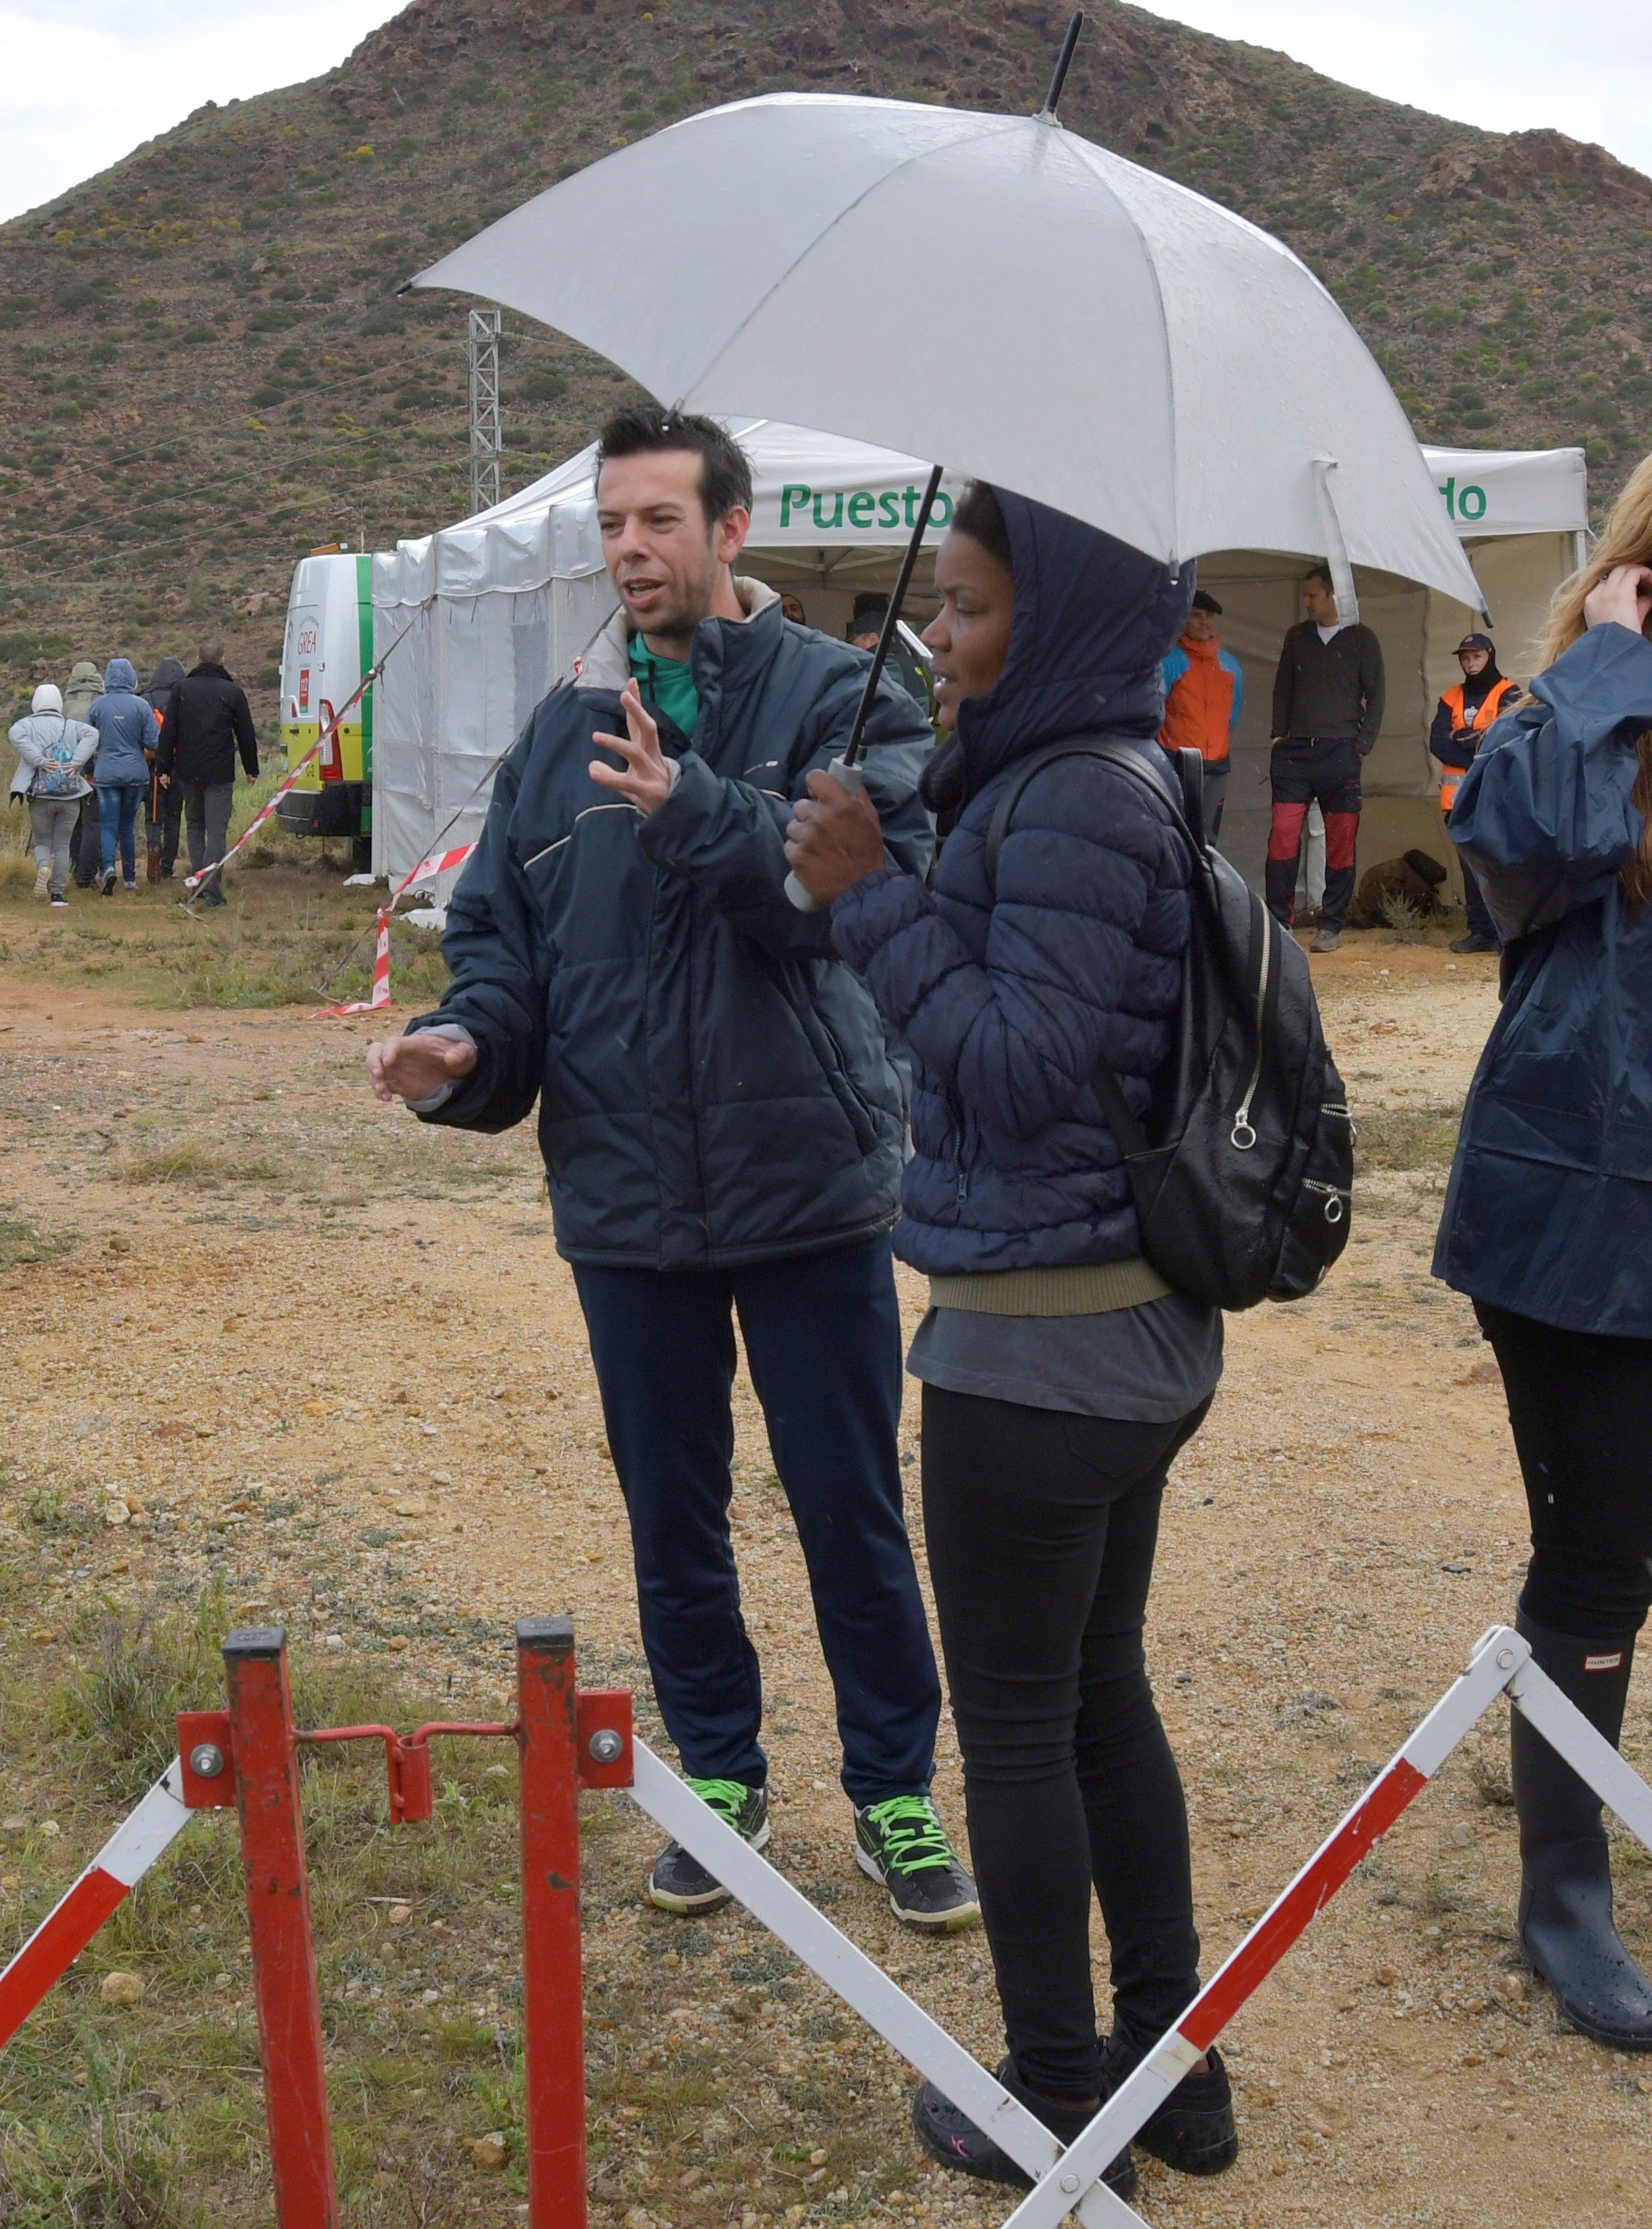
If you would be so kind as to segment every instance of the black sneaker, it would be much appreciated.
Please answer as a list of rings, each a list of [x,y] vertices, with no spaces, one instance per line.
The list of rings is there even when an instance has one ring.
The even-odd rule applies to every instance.
[[[1207,2052],[1207,2071],[1187,2076],[1137,2132],[1133,2141],[1175,2171],[1190,2175],[1207,2176],[1220,2174],[1235,2162],[1239,2147],[1233,2107],[1231,2084],[1220,2053],[1213,2046]],[[1133,2069],[1111,2040],[1104,2057],[1104,2077],[1110,2096]]]
[[[101,895],[107,896],[112,895],[117,886],[118,877],[115,870],[112,868],[104,870],[100,877],[99,885]]]
[[[1471,932],[1463,937],[1452,941],[1449,947],[1455,954],[1476,954],[1495,953],[1500,949],[1495,941],[1475,932]]]
[[[1032,2187],[1032,2178],[992,2139],[984,2134],[932,2084],[925,2082],[916,2093],[912,2110],[913,2128],[925,2149],[944,2165],[976,2178],[1024,2189]],[[1012,2061],[1007,2058],[996,2070],[997,2078],[1065,2147],[1075,2142],[1094,2114],[1041,2097],[1025,2089],[1015,2076]],[[1128,2198],[1137,2187],[1137,2172],[1128,2143],[1104,2170],[1101,2179],[1120,2198]]]
[[[665,1847],[655,1861],[645,1891],[646,1899],[658,1909],[682,1916],[714,1910],[732,1900],[732,1893],[675,1840]],[[738,1781],[685,1776],[688,1786],[754,1849],[761,1850],[769,1842],[771,1833],[765,1787],[752,1788]]]
[[[861,1870],[887,1888],[894,1916],[908,1926],[930,1931],[955,1932],[977,1923],[981,1912],[973,1881],[958,1861],[929,1795],[897,1795],[855,1811],[856,1861]]]

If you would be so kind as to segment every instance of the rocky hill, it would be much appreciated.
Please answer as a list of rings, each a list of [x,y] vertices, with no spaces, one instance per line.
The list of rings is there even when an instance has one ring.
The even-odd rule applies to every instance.
[[[33,651],[126,650],[143,664],[207,620],[227,627],[241,670],[272,685],[291,562],[317,542],[373,546],[448,521],[467,505],[463,300],[393,292],[413,270],[558,177],[695,108],[767,89],[803,86],[1021,111],[1036,107],[1067,12],[1063,0],[416,0],[327,76],[249,101],[208,106],[118,165],[0,230],[0,659],[11,675]],[[1552,132],[1495,136],[1356,93],[1266,50],[1200,35],[1106,0],[1092,10],[1062,106],[1071,126],[1220,199],[1285,239],[1325,278],[1382,360],[1423,437],[1482,444],[1587,443],[1597,494],[1605,494],[1652,436],[1652,180]],[[515,321],[505,369],[507,485],[521,485],[587,437],[626,382],[578,348]]]

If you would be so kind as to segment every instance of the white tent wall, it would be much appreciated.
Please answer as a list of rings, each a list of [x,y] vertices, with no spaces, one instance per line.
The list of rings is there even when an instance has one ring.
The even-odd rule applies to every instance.
[[[545,692],[565,675],[614,606],[597,537],[590,450],[487,512],[374,559],[376,656],[410,626],[414,639],[392,657],[377,686],[375,710],[374,869],[397,881],[429,853],[471,840],[483,825],[492,770]],[[753,524],[740,568],[801,597],[809,623],[841,637],[858,591],[891,587],[927,469],[917,459],[769,421],[733,421],[757,484]],[[1479,573],[1505,671],[1524,679],[1552,590],[1577,562],[1585,505],[1582,453],[1425,452],[1438,485]],[[1479,616],[1435,591],[1355,568],[1362,616],[1384,642],[1388,697],[1382,738],[1367,763],[1359,866],[1418,845],[1457,870],[1437,811],[1438,773],[1425,748],[1436,697],[1458,674],[1451,648]],[[1297,617],[1304,556],[1222,551],[1201,560],[1201,578],[1223,604],[1222,636],[1244,668],[1245,689],[1222,845],[1245,874],[1260,882],[1269,816],[1267,766],[1273,673],[1283,635]],[[947,479],[911,592],[910,617],[919,626],[933,610],[932,552],[959,490]]]

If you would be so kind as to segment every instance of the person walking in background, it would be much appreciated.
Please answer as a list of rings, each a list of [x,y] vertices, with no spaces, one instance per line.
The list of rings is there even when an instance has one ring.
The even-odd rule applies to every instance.
[[[193,874],[200,876],[221,861],[227,847],[238,749],[248,783],[256,782],[259,773],[256,733],[246,694],[223,666],[223,643],[214,637],[199,645],[199,664],[175,686],[171,712],[161,731],[157,761],[162,789],[181,788]],[[225,904],[221,873],[195,886],[192,903],[205,909]]]
[[[1204,762],[1204,812],[1206,833],[1213,842],[1220,833],[1230,766],[1232,744],[1243,701],[1243,676],[1238,660],[1222,646],[1216,625],[1224,607],[1202,588],[1196,593],[1179,639],[1162,662],[1166,713],[1157,740],[1172,755],[1184,747],[1199,749]]]
[[[103,894],[112,895],[116,884],[117,862],[126,890],[136,892],[135,826],[139,806],[149,787],[153,755],[158,745],[159,731],[153,710],[136,691],[137,673],[129,659],[112,658],[106,671],[104,692],[90,705],[87,718],[99,737],[94,777],[99,814]]]
[[[1143,1630],[1167,1470],[1205,1418],[1223,1368],[1221,1313],[1173,1289],[1146,1260],[1129,1179],[1097,1084],[1104,1061],[1139,1114],[1169,1049],[1191,924],[1192,854],[1177,833],[1162,750],[1162,659],[1184,625],[1194,582],[1101,532],[1021,497],[978,484],[962,498],[936,556],[941,613],[928,630],[945,741],[925,775],[929,802],[957,813],[932,889],[887,851],[874,818],[827,777],[812,778],[787,836],[795,873],[830,909],[833,941],[912,1051],[917,1072],[897,1252],[930,1278],[930,1301],[907,1362],[923,1383],[922,1482],[927,1551],[964,1775],[970,1842],[1009,2048],[998,2078],[1067,2145],[1198,1994],[1198,1956],[1185,1796],[1146,1672]],[[1215,2051],[1194,2063],[1135,2141],[1182,2172],[1218,2173],[1239,2151],[1228,2078]],[[951,2168],[995,2181],[1028,2180],[985,2130],[928,2083],[912,2107],[919,2140]],[[1112,2033],[1098,2040],[1089,1945],[1093,1892],[1111,1950]],[[1041,748],[1100,734],[1139,755],[1143,778],[1077,752],[1039,762]],[[1129,2146],[1108,2165],[1107,2181],[1125,2194],[1137,2179]]]
[[[806,775],[842,751],[864,690],[865,660],[842,644],[784,620],[774,592],[732,571],[751,523],[750,463],[717,421],[647,405],[618,413],[601,434],[595,495],[603,550],[621,606],[571,683],[545,698],[499,772],[483,838],[451,896],[444,950],[453,980],[439,1009],[368,1052],[373,1089],[433,1121],[496,1132],[524,1119],[537,1098],[559,1250],[571,1262],[632,1538],[642,1634],[663,1718],[695,1791],[755,1847],[771,1833],[759,1663],[746,1628],[728,1518],[736,1314],[772,1455],[805,1554],[818,1631],[833,1682],[855,1858],[907,1925],[947,1932],[972,1923],[978,1907],[930,1795],[940,1689],[903,1511],[900,1463],[900,1326],[890,1249],[906,1132],[906,1092],[869,993],[835,951],[829,917],[787,902],[783,828]],[[870,708],[863,773],[893,856],[921,875],[932,838],[917,785],[932,735],[892,678]],[[727,1902],[729,1892],[675,1840],[655,1859],[646,1893],[656,1907],[686,1915]]]
[[[150,881],[172,878],[178,849],[182,800],[181,787],[163,787],[159,779],[158,745],[151,757],[150,780],[145,793],[145,843]],[[143,695],[163,731],[174,706],[178,685],[186,676],[182,659],[170,656],[160,659]]]
[[[57,907],[66,906],[71,839],[84,800],[93,790],[85,771],[99,746],[97,729],[65,716],[61,691],[49,682],[38,684],[32,695],[30,712],[10,727],[8,736],[19,757],[11,793],[27,797],[37,871],[34,894]]]
[[[1305,619],[1287,633],[1277,667],[1272,699],[1271,818],[1265,877],[1267,907],[1284,925],[1292,927],[1303,827],[1310,803],[1319,802],[1326,827],[1326,880],[1319,926],[1311,949],[1322,954],[1336,950],[1354,889],[1357,832],[1362,805],[1361,768],[1380,733],[1385,698],[1384,662],[1380,641],[1369,626],[1341,620],[1329,566],[1311,567],[1302,585]]]
[[[1636,469],[1610,517],[1591,562],[1557,594],[1539,673],[1524,703],[1487,735],[1465,773],[1451,814],[1450,836],[1471,864],[1503,947],[1504,1000],[1470,1090],[1434,1258],[1434,1274],[1470,1297],[1500,1368],[1530,1511],[1533,1550],[1515,1617],[1537,1662],[1608,1742],[1619,1743],[1637,1637],[1652,1603],[1652,457]],[[1652,1982],[1618,1935],[1601,1802],[1516,1710],[1511,1716],[1512,1772],[1523,1869],[1517,1920],[1521,1949],[1575,2029],[1619,2051],[1652,2051]]]
[[[99,803],[94,787],[84,797],[71,841],[71,856],[75,883],[80,888],[91,889],[99,877],[101,850]],[[74,661],[62,692],[63,710],[67,718],[83,724],[87,723],[91,705],[103,691],[103,682],[98,666],[87,658]],[[95,780],[95,763],[88,771]]]
[[[1429,749],[1444,768],[1438,801],[1448,825],[1464,772],[1472,761],[1485,734],[1519,691],[1518,684],[1501,675],[1490,637],[1473,632],[1461,640],[1456,652],[1464,678],[1440,697],[1430,732]],[[1497,950],[1496,933],[1471,867],[1459,856],[1464,889],[1467,935],[1452,942],[1450,949],[1457,954],[1480,954]]]

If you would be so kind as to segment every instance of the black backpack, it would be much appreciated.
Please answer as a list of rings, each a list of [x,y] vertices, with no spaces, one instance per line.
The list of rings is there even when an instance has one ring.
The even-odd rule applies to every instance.
[[[1138,749],[1100,736],[1075,736],[1047,745],[1022,761],[996,806],[985,842],[985,874],[995,893],[999,851],[1026,784],[1053,761],[1073,755],[1098,757],[1153,793],[1193,852],[1192,928],[1172,1047],[1157,1076],[1147,1128],[1135,1117],[1111,1064],[1098,1062],[1092,1084],[1120,1147],[1139,1217],[1143,1256],[1178,1290],[1231,1312],[1310,1293],[1347,1245],[1351,1206],[1353,1131],[1344,1088],[1325,1044],[1306,955],[1203,833],[1202,761],[1193,749],[1176,753],[1181,801]]]

